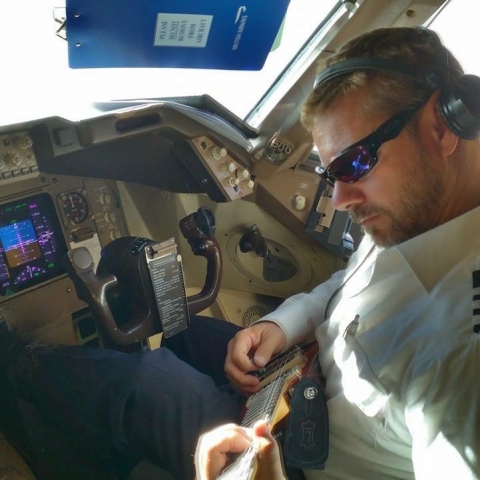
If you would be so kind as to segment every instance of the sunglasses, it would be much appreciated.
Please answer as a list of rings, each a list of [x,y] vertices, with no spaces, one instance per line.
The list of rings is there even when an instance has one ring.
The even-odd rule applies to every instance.
[[[327,167],[319,166],[315,167],[315,172],[323,177],[332,187],[336,181],[349,184],[357,182],[371,171],[378,161],[378,150],[382,144],[397,137],[419,109],[425,102],[419,104],[397,113],[391,117],[386,121],[372,133],[363,139],[345,149],[333,157]]]

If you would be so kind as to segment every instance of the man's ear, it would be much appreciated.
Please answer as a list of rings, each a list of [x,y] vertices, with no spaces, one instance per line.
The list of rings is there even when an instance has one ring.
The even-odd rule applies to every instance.
[[[425,121],[424,125],[427,125],[430,130],[430,135],[433,135],[433,139],[438,143],[444,155],[447,156],[453,154],[457,146],[459,138],[448,126],[440,111],[440,107],[438,102],[440,91],[438,90],[432,95],[425,106]]]

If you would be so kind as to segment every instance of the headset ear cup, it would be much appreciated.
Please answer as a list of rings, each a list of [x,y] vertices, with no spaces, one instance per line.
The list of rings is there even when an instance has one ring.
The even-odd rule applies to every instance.
[[[480,77],[473,75],[463,75],[452,87],[444,87],[441,91],[438,104],[440,112],[449,129],[461,138],[469,140],[476,138],[480,132]]]

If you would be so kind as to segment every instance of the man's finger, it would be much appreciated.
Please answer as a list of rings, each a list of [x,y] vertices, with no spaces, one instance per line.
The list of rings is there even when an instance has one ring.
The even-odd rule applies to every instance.
[[[229,424],[220,427],[201,436],[198,442],[195,457],[195,465],[198,480],[214,480],[224,468],[228,459],[227,454],[241,452],[247,449],[252,443],[252,438],[246,430],[239,426],[233,424]]]

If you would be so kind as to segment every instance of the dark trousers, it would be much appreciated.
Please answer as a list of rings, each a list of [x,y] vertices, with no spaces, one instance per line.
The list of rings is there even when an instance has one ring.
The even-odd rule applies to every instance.
[[[145,350],[131,354],[110,350],[76,346],[47,349],[38,353],[32,380],[32,394],[35,405],[48,422],[81,436],[97,448],[106,451],[110,449],[132,457],[145,458],[163,467],[180,480],[194,479],[193,455],[198,437],[203,432],[223,423],[237,421],[243,400],[227,383],[223,370],[227,343],[239,328],[229,323],[204,317],[193,317],[189,329],[163,342],[161,348],[153,351]]]

